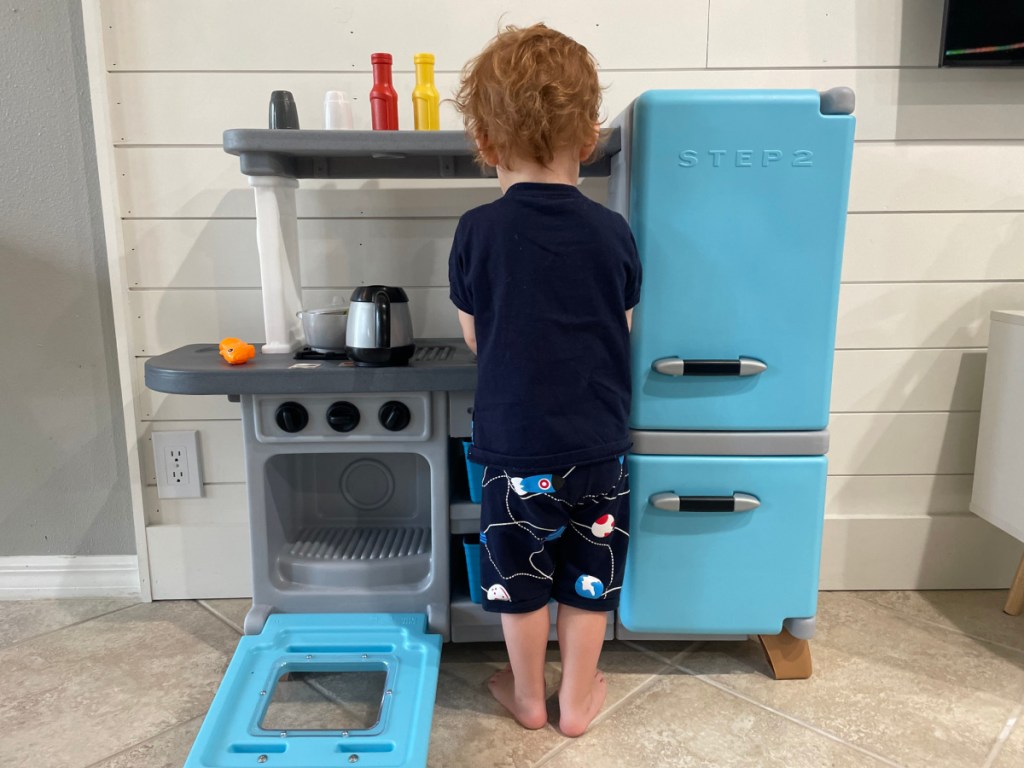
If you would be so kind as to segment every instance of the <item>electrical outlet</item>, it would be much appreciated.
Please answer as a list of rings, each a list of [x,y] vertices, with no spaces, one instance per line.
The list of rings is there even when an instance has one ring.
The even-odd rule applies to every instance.
[[[198,431],[153,431],[152,436],[157,481],[158,497],[163,498],[195,498],[202,497],[202,483],[198,444]]]

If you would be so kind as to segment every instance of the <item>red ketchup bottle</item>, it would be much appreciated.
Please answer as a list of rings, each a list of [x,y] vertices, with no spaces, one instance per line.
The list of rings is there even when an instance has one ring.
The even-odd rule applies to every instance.
[[[387,53],[373,53],[371,56],[374,84],[370,92],[371,113],[373,130],[398,130],[398,103],[397,94],[392,84],[392,55]]]

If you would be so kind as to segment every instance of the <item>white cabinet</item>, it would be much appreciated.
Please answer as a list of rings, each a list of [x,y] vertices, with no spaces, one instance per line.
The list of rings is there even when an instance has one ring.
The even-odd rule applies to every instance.
[[[973,490],[970,508],[976,514],[1019,540],[1024,542],[1024,311],[992,311],[991,325]],[[1024,560],[1021,561],[1006,609],[1008,613],[1019,614],[1024,606]]]

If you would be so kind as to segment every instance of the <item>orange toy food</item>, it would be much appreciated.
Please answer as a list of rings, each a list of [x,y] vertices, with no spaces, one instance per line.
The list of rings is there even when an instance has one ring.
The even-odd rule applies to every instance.
[[[255,347],[237,338],[224,338],[219,345],[219,351],[221,356],[229,363],[233,365],[242,364],[255,357]]]

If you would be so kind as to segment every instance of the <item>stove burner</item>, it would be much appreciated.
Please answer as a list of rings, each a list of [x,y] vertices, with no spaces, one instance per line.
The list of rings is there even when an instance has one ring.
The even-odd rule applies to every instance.
[[[454,355],[455,347],[448,345],[428,345],[423,347],[417,346],[412,359],[419,362],[447,361]],[[345,361],[349,359],[346,353],[342,351],[334,352],[324,352],[316,351],[309,347],[305,347],[294,354],[293,360],[328,360]]]
[[[296,352],[293,359],[298,360],[336,360],[340,361],[349,360],[347,355],[344,351],[334,352],[329,352],[315,351],[309,347],[305,347],[297,352]]]
[[[449,359],[454,352],[454,347],[446,345],[430,345],[432,346],[418,347],[414,353],[413,360],[418,361],[443,361]]]

